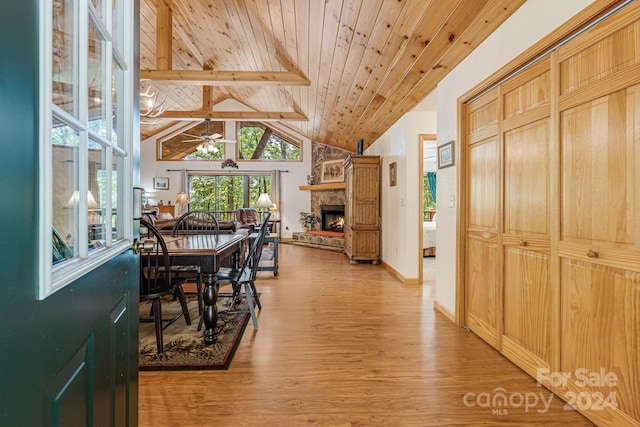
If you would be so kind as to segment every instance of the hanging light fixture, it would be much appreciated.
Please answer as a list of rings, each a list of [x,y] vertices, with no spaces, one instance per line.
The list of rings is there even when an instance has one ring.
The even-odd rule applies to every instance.
[[[207,141],[202,143],[197,147],[197,151],[204,154],[211,153],[216,153],[219,151],[214,142],[215,141]],[[217,135],[219,134],[215,134],[213,135]]]
[[[158,98],[159,92],[156,90],[152,90],[150,86],[147,86],[146,90],[140,92],[140,111],[141,123],[149,125],[153,125],[161,123],[158,117],[166,111],[167,107],[164,105],[167,98],[165,95],[162,101],[158,102]]]

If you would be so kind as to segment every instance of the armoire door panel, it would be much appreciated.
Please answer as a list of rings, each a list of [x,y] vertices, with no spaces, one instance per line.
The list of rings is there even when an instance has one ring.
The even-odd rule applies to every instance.
[[[504,133],[504,232],[510,234],[544,237],[548,238],[549,234],[549,164],[550,160],[549,145],[549,119],[544,119]]]
[[[640,343],[640,273],[598,265],[586,262],[563,258],[561,262],[561,371],[571,374],[568,389],[580,392],[595,392],[606,397],[613,393],[617,402],[617,410],[636,420],[640,420],[640,359],[637,354]],[[608,383],[598,382],[589,382],[584,385],[576,373],[615,374],[615,379]]]
[[[550,319],[551,295],[549,277],[549,255],[526,250],[506,247],[504,253],[504,276],[503,333],[514,346],[518,346],[521,351],[528,353],[545,362],[545,367],[550,364]]]
[[[498,290],[498,248],[494,242],[489,242],[469,237],[467,244],[467,275],[468,285],[466,295],[466,312],[465,323],[471,330],[493,346],[497,348],[499,299]]]
[[[468,224],[469,228],[490,230],[497,231],[499,176],[499,150],[497,138],[493,137],[480,143],[471,145],[468,150],[469,154],[468,168],[469,174],[469,192],[468,199],[469,219]]]
[[[561,137],[562,197],[561,240],[619,248],[640,249],[640,223],[637,203],[640,192],[640,175],[637,171],[640,164],[640,88],[637,86],[600,98],[561,113]]]

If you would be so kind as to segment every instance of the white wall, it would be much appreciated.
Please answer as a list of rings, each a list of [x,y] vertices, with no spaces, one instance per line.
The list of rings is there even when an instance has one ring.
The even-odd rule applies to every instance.
[[[438,146],[452,140],[458,142],[460,138],[457,133],[457,100],[463,95],[553,30],[557,28],[592,2],[591,0],[573,0],[569,1],[547,0],[534,0],[525,2],[510,18],[476,49],[438,85],[438,104],[437,131]],[[456,194],[457,186],[457,166],[438,170],[437,187],[437,201],[438,221],[436,271],[436,300],[450,312],[455,314],[455,285],[456,269],[460,267],[455,256],[456,252],[456,208],[450,205],[452,196],[456,206],[460,195]]]
[[[281,195],[279,216],[281,220],[280,228],[282,237],[291,238],[293,231],[302,231],[298,219],[299,211],[310,211],[310,191],[299,191],[299,185],[306,185],[306,177],[310,172],[311,159],[312,153],[310,140],[299,135],[288,129],[281,129],[287,133],[292,134],[303,141],[302,152],[303,161],[269,162],[238,162],[239,166],[238,171],[270,171],[274,169],[290,171],[281,173]],[[141,142],[140,177],[140,184],[155,202],[162,200],[165,205],[169,200],[174,205],[178,191],[182,191],[181,172],[167,172],[168,168],[178,170],[183,169],[221,171],[221,160],[211,161],[156,161],[156,140],[176,130],[177,126]],[[153,190],[153,177],[168,177],[170,181],[170,190]],[[235,139],[236,121],[225,121],[225,139]],[[225,158],[231,157],[237,161],[235,151],[235,144],[227,144]],[[277,123],[269,123],[276,128]]]
[[[381,155],[381,259],[407,279],[416,279],[422,266],[419,262],[419,237],[422,232],[420,227],[421,221],[419,213],[422,205],[422,196],[420,192],[420,165],[422,161],[419,134],[436,134],[436,112],[408,112],[364,152],[368,155]],[[392,161],[397,163],[397,186],[389,187],[389,165]]]

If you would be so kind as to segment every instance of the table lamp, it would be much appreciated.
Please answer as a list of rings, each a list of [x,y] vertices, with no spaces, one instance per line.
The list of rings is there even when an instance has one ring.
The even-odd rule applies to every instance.
[[[261,193],[256,204],[256,208],[257,208],[261,210],[261,221],[264,217],[264,212],[272,207],[273,203],[269,197],[267,193]]]

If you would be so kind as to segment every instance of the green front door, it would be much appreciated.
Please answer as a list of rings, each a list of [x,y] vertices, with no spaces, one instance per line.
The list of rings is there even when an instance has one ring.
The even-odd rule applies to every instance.
[[[57,292],[42,300],[38,300],[38,219],[42,210],[38,203],[39,197],[39,73],[38,28],[39,2],[35,0],[5,0],[0,18],[0,216],[0,378],[0,426],[135,426],[137,422],[137,313],[138,260],[131,250],[126,251]]]

